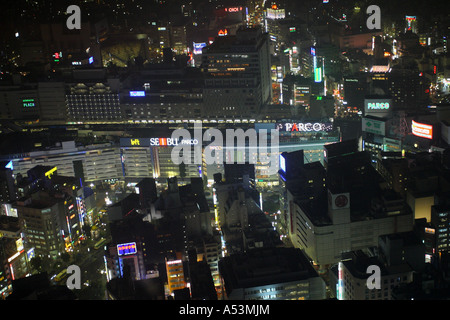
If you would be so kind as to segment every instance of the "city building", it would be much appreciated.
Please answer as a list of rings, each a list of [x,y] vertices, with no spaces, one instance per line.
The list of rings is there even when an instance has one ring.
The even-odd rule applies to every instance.
[[[431,205],[431,223],[432,227],[429,231],[434,235],[435,242],[435,246],[437,253],[446,252],[450,250],[449,241],[449,218],[448,216],[450,212],[450,207],[443,205]]]
[[[175,290],[178,290],[186,288],[187,283],[185,279],[184,266],[182,259],[172,260],[166,260],[166,264],[167,284],[168,294],[171,295],[173,294]]]
[[[203,49],[201,68],[205,76],[205,83],[203,91],[203,98],[205,109],[205,113],[211,116],[232,118],[253,117],[258,114],[263,105],[271,101],[272,87],[271,82],[270,59],[269,46],[267,34],[263,34],[259,28],[240,28],[234,36],[220,36],[210,45]]]
[[[336,265],[331,268],[330,277],[330,287],[338,300],[391,300],[393,289],[397,286],[403,283],[412,283],[414,271],[408,264],[392,265],[383,265],[377,257],[369,255],[362,251],[357,251],[351,253],[351,259],[341,261]],[[370,266],[375,266],[380,268],[380,278],[379,280],[380,288],[372,288],[368,286],[369,277],[373,272],[366,272]]]
[[[12,208],[16,211],[24,234],[24,247],[26,251],[34,248],[35,256],[46,256],[54,258],[58,257],[59,253],[64,252],[64,242],[60,231],[62,226],[59,225],[58,220],[59,213],[60,208],[56,200],[49,200],[48,201],[29,199],[18,199]]]
[[[160,273],[159,269],[156,267],[160,261],[160,257],[154,248],[156,247],[156,232],[154,226],[147,222],[142,220],[142,216],[135,213],[131,213],[121,219],[110,223],[111,233],[111,241],[106,245],[105,256],[105,264],[108,281],[118,278],[128,278],[135,281],[158,277]]]
[[[1,161],[0,164],[0,203],[5,204],[13,202],[17,197],[17,192],[15,183],[13,175],[13,171],[12,162],[5,162]],[[7,213],[2,213],[5,214]]]
[[[122,119],[119,96],[119,83],[118,79],[112,79],[106,78],[106,69],[81,69],[73,71],[73,80],[68,79],[66,85],[66,103],[68,120],[74,122],[81,122],[85,121],[96,122],[119,121]]]
[[[230,300],[318,300],[325,299],[325,283],[323,279],[319,277],[317,273],[308,260],[299,249],[291,248],[256,248],[243,253],[238,253],[227,256],[219,261],[219,268],[222,281],[224,288],[225,299]]]
[[[18,218],[4,215],[0,215],[0,232],[2,236],[0,238],[0,257],[1,261],[0,274],[0,293],[3,298],[7,297],[12,291],[12,281],[24,277],[30,273],[30,267],[29,263],[30,259],[33,255],[33,250],[29,251],[26,251],[23,244],[22,231]]]
[[[188,267],[189,273],[190,291],[190,295],[193,300],[217,300],[217,294],[214,283],[209,264],[205,259],[203,255],[203,259],[199,260],[197,251],[195,249],[189,251],[189,260]]]
[[[414,216],[405,201],[396,193],[382,188],[383,180],[371,165],[370,156],[366,153],[357,151],[355,142],[350,142],[325,145],[325,181],[320,179],[303,181],[303,189],[313,181],[314,197],[304,198],[304,191],[301,195],[296,197],[295,187],[302,190],[302,185],[294,186],[286,184],[288,191],[288,201],[285,220],[294,246],[302,249],[309,258],[322,268],[339,261],[342,253],[378,245],[378,236],[385,234],[410,231],[413,229]],[[287,163],[285,172],[289,175],[289,167]],[[289,162],[288,156],[284,161]],[[289,194],[293,195],[290,200]]]

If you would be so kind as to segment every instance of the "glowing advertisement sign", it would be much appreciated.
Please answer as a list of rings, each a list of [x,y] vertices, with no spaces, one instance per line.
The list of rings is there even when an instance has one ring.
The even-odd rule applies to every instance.
[[[34,107],[36,106],[35,99],[23,99],[22,102],[22,106],[25,108]]]
[[[315,68],[314,71],[314,80],[316,83],[321,82],[322,82],[322,68]]]
[[[198,139],[182,139],[163,137],[159,137],[155,138],[121,138],[120,145],[124,147],[131,146],[145,147],[160,146],[167,146],[190,145],[195,145],[199,144]]]
[[[392,109],[392,99],[386,98],[381,98],[377,99],[365,99],[364,107],[365,115],[383,116],[387,116],[391,111]]]
[[[280,169],[284,172],[286,172],[286,162],[284,156],[280,154],[279,159],[280,165]]]
[[[231,12],[230,13],[242,11],[242,7],[232,7],[228,8],[225,8],[226,13],[227,12]]]
[[[200,54],[202,54],[202,49],[208,45],[204,42],[200,43],[197,43],[193,42],[193,52],[195,55]]]
[[[7,165],[4,167],[11,170],[15,170],[13,168],[13,164],[12,160],[10,161],[9,161]]]
[[[57,167],[56,166],[54,167],[48,171],[46,173],[45,171],[45,176],[49,179],[51,179],[52,175],[57,171]]]
[[[295,132],[295,131],[300,132],[322,132],[320,131],[328,132],[333,130],[333,126],[331,122],[327,123],[323,123],[317,122],[313,123],[309,122],[304,123],[302,122],[297,123],[295,122],[288,122],[286,123],[278,123],[276,124],[276,128],[278,131]]]
[[[416,122],[413,119],[412,124],[412,134],[416,136],[425,138],[429,139],[433,139],[433,127],[432,125],[424,124]]]
[[[117,246],[117,251],[119,256],[126,255],[136,254],[137,253],[136,244],[135,242],[131,242],[133,243],[129,243],[119,244]]]
[[[130,97],[145,97],[145,91],[130,91],[129,94]]]
[[[228,35],[228,30],[226,29],[221,29],[220,31],[219,29],[218,36],[224,36]]]
[[[174,138],[150,138],[150,146],[177,146],[178,144],[187,145],[194,145],[198,144],[198,140],[196,139],[182,139],[178,140]]]
[[[390,108],[390,106],[389,102],[380,102],[382,103],[376,102],[368,102],[368,104],[367,106],[369,110],[381,110],[386,109],[386,110]]]

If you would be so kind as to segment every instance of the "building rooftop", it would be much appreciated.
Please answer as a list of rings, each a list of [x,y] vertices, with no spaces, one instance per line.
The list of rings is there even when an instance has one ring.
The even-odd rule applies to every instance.
[[[305,280],[314,277],[318,277],[317,273],[300,249],[283,247],[279,248],[258,248],[249,250],[245,253],[237,253],[226,257],[219,262],[219,268],[225,282],[225,290],[230,293],[233,289],[263,286],[271,284]]]

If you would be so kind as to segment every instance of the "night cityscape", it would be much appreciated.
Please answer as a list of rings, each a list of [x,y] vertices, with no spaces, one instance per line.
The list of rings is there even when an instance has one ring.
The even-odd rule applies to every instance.
[[[450,48],[450,5],[449,1],[325,0],[87,0],[83,1],[7,0],[0,3],[0,290],[1,300],[135,300],[183,301],[172,314],[211,317],[222,315],[274,316],[271,300],[450,300]],[[194,306],[196,301],[215,303],[225,301],[220,310]]]

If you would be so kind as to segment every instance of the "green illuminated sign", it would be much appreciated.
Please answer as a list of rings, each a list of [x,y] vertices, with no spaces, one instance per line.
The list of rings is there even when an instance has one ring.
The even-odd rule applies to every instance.
[[[22,102],[23,107],[27,108],[30,107],[34,107],[36,106],[35,101],[34,99],[23,99]]]
[[[314,78],[315,82],[321,82],[322,80],[322,68],[315,68],[314,71]]]
[[[376,110],[389,109],[389,104],[388,102],[384,103],[370,103],[369,101],[368,105],[368,109]]]

